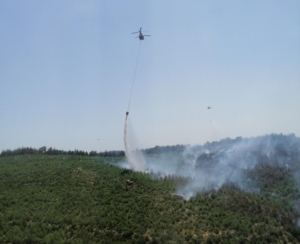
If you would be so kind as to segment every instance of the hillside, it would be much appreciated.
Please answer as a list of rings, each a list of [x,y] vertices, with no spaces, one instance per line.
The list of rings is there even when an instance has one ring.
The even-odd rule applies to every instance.
[[[122,158],[61,155],[56,156],[35,154],[15,156],[0,157],[0,243],[7,243],[243,243],[247,242],[256,243],[295,243],[300,242],[300,232],[296,224],[298,216],[293,204],[298,194],[295,182],[288,169],[264,182],[269,176],[268,165],[261,170],[249,172],[249,177],[268,190],[264,190],[259,194],[252,192],[243,191],[233,183],[228,183],[216,189],[206,189],[200,194],[196,194],[189,200],[185,200],[173,194],[179,185],[187,183],[180,177],[172,176],[164,177],[154,180],[149,174],[123,169],[111,164],[122,161]],[[285,196],[281,193],[288,187],[293,191]],[[127,179],[133,180],[134,184],[130,185],[125,184]],[[277,198],[275,192],[282,195]]]
[[[258,194],[263,193],[278,194],[282,197],[299,198],[300,174],[300,139],[293,135],[280,135],[272,134],[266,136],[247,138],[240,137],[233,139],[226,138],[218,142],[209,142],[203,145],[185,145],[169,147],[157,147],[143,151],[147,162],[146,170],[152,172],[160,172],[162,176],[174,175],[187,178],[187,184],[177,188],[177,192],[189,198],[200,192],[212,190],[217,190],[224,185],[233,184],[244,190],[244,191]]]

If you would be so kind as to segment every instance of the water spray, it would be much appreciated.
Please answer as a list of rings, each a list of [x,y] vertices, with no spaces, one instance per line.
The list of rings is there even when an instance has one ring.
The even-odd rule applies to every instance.
[[[126,114],[124,130],[124,141],[125,151],[125,155],[129,164],[133,170],[138,171],[144,171],[145,169],[146,163],[145,159],[142,154],[137,150],[133,150],[133,148],[131,148],[135,145],[131,145],[132,139],[133,138],[130,138],[128,131],[129,131],[128,124],[128,117],[129,113],[127,110]]]
[[[209,110],[209,114],[210,122],[212,122],[211,117],[210,111]],[[210,110],[211,110],[211,107],[209,106],[208,105],[207,109]]]
[[[126,112],[125,124],[124,129],[124,141],[125,151],[125,155],[128,161],[129,161],[130,156],[129,154],[130,152],[129,147],[128,136],[128,132],[127,134],[128,130],[127,128],[128,126],[128,121],[127,119],[129,112]],[[130,162],[129,163],[130,165]]]

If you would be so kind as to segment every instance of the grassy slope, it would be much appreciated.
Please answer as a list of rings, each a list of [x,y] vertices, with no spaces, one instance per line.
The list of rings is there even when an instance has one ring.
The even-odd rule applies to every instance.
[[[241,192],[233,187],[223,188],[218,191],[208,195],[200,195],[189,201],[181,200],[171,195],[175,188],[172,181],[151,180],[147,174],[130,172],[105,163],[105,158],[70,156],[26,155],[23,156],[0,157],[0,243],[159,243],[242,243],[246,242],[259,243],[296,243],[300,232],[294,227],[292,212],[280,202],[273,199]],[[126,178],[135,181],[133,186],[125,185]]]

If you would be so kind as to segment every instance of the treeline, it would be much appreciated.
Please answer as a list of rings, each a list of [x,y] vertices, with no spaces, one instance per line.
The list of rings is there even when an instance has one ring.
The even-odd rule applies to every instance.
[[[68,150],[68,151],[56,149],[51,147],[47,148],[48,147],[44,146],[38,149],[37,149],[30,147],[26,147],[18,148],[13,150],[9,149],[5,150],[2,150],[0,157],[3,156],[29,155],[37,154],[56,155],[71,155],[90,156],[113,157],[120,157],[125,156],[125,152],[122,150],[118,150],[99,152],[93,150],[89,152],[75,149],[76,150]],[[151,155],[152,154],[160,154],[164,153],[173,152],[181,153],[184,151],[185,145],[176,145],[172,146],[156,146],[152,148],[138,150],[145,154]]]
[[[185,152],[191,153],[195,153],[200,154],[208,151],[213,152],[223,151],[230,150],[234,149],[236,151],[235,147],[238,147],[239,150],[243,149],[248,152],[256,154],[260,154],[264,153],[269,152],[274,155],[279,156],[283,156],[292,155],[299,159],[300,155],[300,138],[296,137],[294,133],[286,135],[282,134],[275,134],[273,133],[268,135],[247,138],[237,137],[233,139],[227,137],[219,141],[206,142],[205,144],[201,145],[183,145],[181,144],[169,146],[156,146],[152,148],[140,149],[141,152],[147,155],[159,154],[170,153],[176,153],[181,154]]]
[[[200,154],[208,151],[216,153],[236,147],[240,147],[240,150],[244,149],[248,152],[258,155],[265,154],[265,152],[269,152],[277,157],[293,156],[293,158],[300,158],[300,139],[293,134],[286,135],[280,134],[272,134],[263,136],[248,138],[236,137],[235,139],[225,138],[219,141],[207,142],[203,145],[195,145],[193,146],[180,144],[171,146],[156,146],[152,148],[140,149],[135,149],[147,155],[170,153],[176,153],[181,154],[185,152]],[[77,149],[68,151],[56,149],[51,147],[47,149],[45,145],[42,148],[36,149],[29,147],[24,147],[13,150],[8,149],[1,152],[0,156],[22,155],[27,154],[37,154],[60,155],[74,155],[91,156],[114,157],[118,157],[125,156],[125,152],[122,150],[118,150],[99,152],[93,150],[89,152]]]
[[[182,153],[185,149],[186,145],[174,145],[172,146],[156,146],[152,148],[150,148],[139,150],[142,152],[149,155],[152,154],[159,154],[173,152]]]
[[[14,150],[6,149],[8,150],[2,150],[0,157],[6,156],[27,155],[41,154],[52,155],[70,155],[91,156],[112,157],[118,157],[125,156],[125,155],[124,151],[120,150],[121,151],[107,151],[103,152],[91,151],[89,153],[86,151],[80,150],[74,149],[76,150],[68,150],[68,151],[56,149],[51,147],[47,148],[48,147],[44,146],[38,149],[27,147],[18,148]]]

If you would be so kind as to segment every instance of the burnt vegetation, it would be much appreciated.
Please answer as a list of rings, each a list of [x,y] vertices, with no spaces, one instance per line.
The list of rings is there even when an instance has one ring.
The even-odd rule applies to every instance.
[[[195,167],[199,169],[209,169],[218,165],[219,159],[228,156],[224,152],[231,149],[240,142],[251,143],[255,142],[255,146],[247,147],[235,155],[229,159],[244,162],[251,166],[244,169],[245,189],[229,181],[216,190],[203,190],[188,200],[173,195],[177,187],[187,184],[188,179],[177,175],[167,175],[137,172],[117,167],[114,163],[125,160],[121,153],[113,156],[113,153],[104,155],[77,152],[72,154],[62,151],[56,154],[48,153],[49,149],[31,149],[27,148],[2,151],[0,158],[0,243],[7,243],[300,243],[300,231],[298,225],[300,196],[297,178],[300,165],[300,146],[299,139],[293,135],[271,135],[263,137],[244,139],[240,138],[228,139],[193,147],[193,150],[198,151]],[[166,147],[157,147],[144,151],[151,155],[175,152],[179,154],[185,150],[182,145]],[[247,184],[256,187],[260,191],[247,191]],[[135,183],[131,185],[125,184],[128,179]]]

